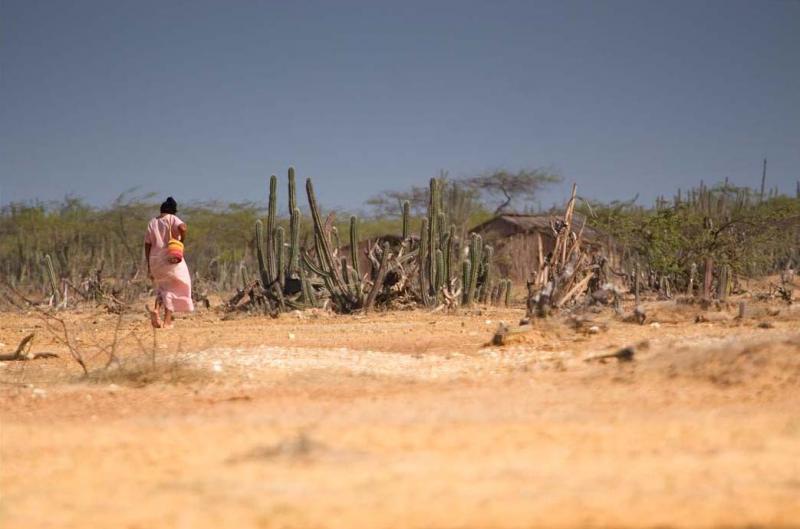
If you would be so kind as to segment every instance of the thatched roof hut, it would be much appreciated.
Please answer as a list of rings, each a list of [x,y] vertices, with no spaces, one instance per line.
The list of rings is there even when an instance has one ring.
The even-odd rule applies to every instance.
[[[555,242],[555,235],[551,226],[554,216],[545,214],[534,215],[509,213],[496,216],[472,228],[469,232],[480,234],[485,241],[494,247],[497,265],[500,273],[516,282],[524,282],[533,270],[538,270],[538,238],[542,243],[542,251],[545,256],[552,250]],[[619,264],[619,252],[616,244],[610,236],[588,226],[583,226],[583,244],[593,252],[603,253],[613,265]],[[585,220],[582,216],[574,213],[573,220],[574,231],[579,231]]]

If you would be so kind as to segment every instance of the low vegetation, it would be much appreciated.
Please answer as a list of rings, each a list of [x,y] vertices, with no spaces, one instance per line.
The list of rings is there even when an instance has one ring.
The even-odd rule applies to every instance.
[[[377,277],[386,235],[395,235],[383,281],[375,295],[380,303],[389,301],[388,291],[402,268],[416,304],[434,307],[442,303],[470,304],[469,291],[489,280],[488,288],[471,294],[479,302],[496,302],[503,294],[504,278],[492,278],[492,265],[481,262],[479,279],[472,276],[469,246],[486,258],[489,248],[470,239],[469,228],[514,205],[524,206],[521,199],[529,200],[543,187],[560,178],[547,170],[500,171],[472,178],[452,179],[442,172],[429,186],[382,193],[367,202],[372,212],[356,217],[345,211],[328,211],[324,219],[291,197],[287,216],[275,205],[266,217],[262,203],[208,203],[183,206],[179,214],[189,223],[189,253],[197,293],[243,291],[259,280],[262,287],[281,278],[281,288],[291,296],[300,291],[286,282],[301,282],[300,269],[305,269],[317,298],[332,298],[343,312],[364,307]],[[637,274],[642,287],[671,292],[693,292],[698,289],[706,297],[735,289],[739,278],[758,276],[794,268],[800,259],[800,193],[794,198],[771,191],[766,194],[724,183],[709,187],[704,184],[648,207],[634,200],[603,203],[578,197],[574,207],[590,226],[606,234],[623,256],[621,275],[629,288]],[[143,227],[158,209],[154,197],[127,192],[107,207],[94,207],[73,196],[54,203],[11,203],[0,209],[0,273],[9,284],[41,300],[49,297],[130,302],[148,290],[141,246]],[[354,236],[359,251],[369,255],[368,270],[359,270],[348,234]],[[320,232],[330,245],[330,255],[318,262]],[[428,287],[422,288],[417,277],[401,265],[414,261]],[[285,258],[283,276],[269,259]],[[266,243],[261,264],[258,258],[259,240]],[[280,232],[281,247],[290,253],[276,252],[275,241]],[[300,265],[304,251],[314,270]],[[341,286],[349,282],[346,306]],[[254,227],[262,220],[261,239]],[[437,194],[433,211],[430,192]],[[331,292],[325,274],[338,292]]]

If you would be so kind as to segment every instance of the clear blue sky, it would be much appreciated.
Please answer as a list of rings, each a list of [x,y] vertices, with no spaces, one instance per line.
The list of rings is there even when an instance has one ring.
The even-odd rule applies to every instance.
[[[265,200],[265,177],[295,164],[300,176],[313,176],[323,205],[357,208],[373,193],[423,184],[441,168],[459,177],[501,167],[557,167],[567,181],[541,197],[545,206],[565,196],[570,182],[576,181],[582,194],[606,200],[640,194],[645,201],[704,180],[758,185],[763,157],[768,156],[768,183],[791,193],[800,174],[800,0],[699,1],[347,2],[112,0],[0,0],[0,201],[60,198],[70,193],[104,205],[129,187],[173,195],[179,200]]]

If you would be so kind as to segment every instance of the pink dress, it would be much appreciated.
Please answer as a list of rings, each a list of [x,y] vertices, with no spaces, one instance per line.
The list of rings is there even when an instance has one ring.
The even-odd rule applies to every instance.
[[[173,237],[177,238],[179,234],[178,227],[185,223],[175,215],[167,214],[161,217],[156,217],[149,222],[144,242],[151,244],[150,259],[150,269],[156,283],[156,296],[160,298],[167,310],[178,312],[190,312],[194,309],[191,293],[191,277],[185,259],[176,264],[169,263],[167,256],[167,245],[170,239],[169,232],[171,227]]]

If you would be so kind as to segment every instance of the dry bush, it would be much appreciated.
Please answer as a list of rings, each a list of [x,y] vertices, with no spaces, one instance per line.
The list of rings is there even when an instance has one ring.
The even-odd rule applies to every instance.
[[[154,384],[177,385],[185,385],[204,384],[212,381],[212,375],[208,371],[179,360],[159,360],[154,363],[148,358],[139,357],[128,361],[119,366],[94,370],[75,380],[79,382],[87,382],[101,384],[114,384],[138,388]]]

